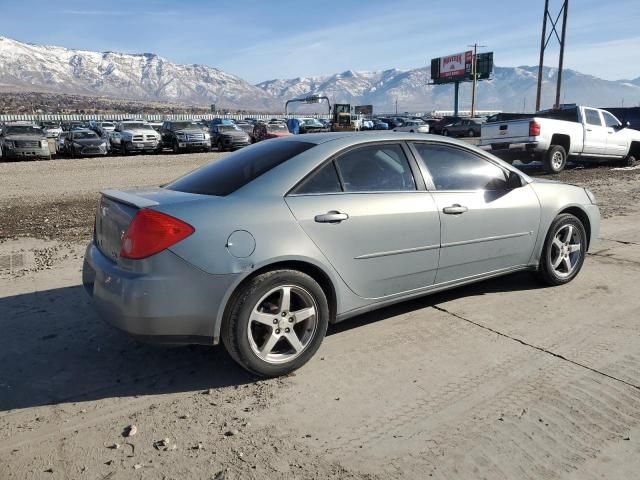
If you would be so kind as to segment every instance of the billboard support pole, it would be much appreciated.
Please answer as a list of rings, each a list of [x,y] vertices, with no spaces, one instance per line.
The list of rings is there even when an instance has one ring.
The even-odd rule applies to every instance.
[[[563,0],[560,10],[554,20],[549,11],[549,0],[545,0],[540,49],[540,56],[538,70],[536,102],[536,111],[540,110],[541,104],[541,95],[544,60],[544,55],[552,36],[555,35],[560,48],[559,60],[559,64],[555,106],[559,106],[560,102],[560,93],[561,89],[564,54],[568,8],[569,0]],[[561,34],[558,33],[557,28],[561,14],[563,17]],[[547,36],[547,24],[550,24],[550,31]]]
[[[459,86],[460,82],[456,81],[455,83],[454,81],[454,116],[458,117],[459,109]]]
[[[563,7],[563,20],[560,43],[559,63],[557,79],[556,98],[556,107],[559,107],[560,103],[560,96],[562,80],[563,67],[564,53],[566,32],[568,9],[568,0],[565,0]]]

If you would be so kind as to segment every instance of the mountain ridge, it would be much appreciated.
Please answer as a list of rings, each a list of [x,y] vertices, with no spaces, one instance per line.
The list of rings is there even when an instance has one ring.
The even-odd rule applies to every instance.
[[[157,54],[148,52],[131,54],[112,51],[98,52],[47,45],[30,44],[0,36],[0,89],[7,91],[34,91],[101,96],[134,100],[175,102],[202,105],[216,104],[219,108],[277,112],[283,110],[286,100],[313,94],[321,94],[329,97],[332,103],[373,104],[375,111],[397,111],[415,111],[449,110],[453,108],[453,87],[449,85],[431,85],[429,67],[402,70],[394,68],[376,71],[347,70],[329,75],[303,76],[292,79],[272,79],[253,85],[241,78],[214,67],[201,64],[176,64]],[[481,110],[529,111],[533,109],[536,91],[537,67],[528,66],[508,67],[495,66],[492,78],[478,83],[477,108]],[[632,80],[606,80],[565,68],[561,103],[575,103],[605,106],[640,104],[640,77]],[[554,103],[557,69],[547,66],[543,70],[543,88],[542,107],[549,107]],[[469,109],[471,95],[471,83],[462,83],[460,90],[460,109]],[[317,111],[319,106],[297,105],[299,111]]]

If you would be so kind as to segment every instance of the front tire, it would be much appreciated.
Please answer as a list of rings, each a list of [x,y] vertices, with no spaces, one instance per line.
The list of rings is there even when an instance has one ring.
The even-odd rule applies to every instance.
[[[449,131],[446,129],[445,128],[442,132],[442,135],[445,136],[449,136]]]
[[[587,245],[587,237],[585,227],[578,218],[570,214],[561,214],[552,222],[546,237],[539,265],[538,276],[545,283],[552,286],[562,285],[571,281],[578,274],[582,267],[586,253]]]
[[[329,319],[329,309],[326,296],[319,284],[311,277],[301,272],[293,270],[275,270],[252,277],[232,299],[226,316],[223,322],[221,334],[223,342],[232,358],[245,369],[259,376],[266,377],[274,377],[287,374],[303,366],[317,351],[326,333]]]
[[[556,174],[561,172],[565,168],[567,159],[567,153],[563,146],[557,145],[553,145],[547,152],[544,158],[543,163],[544,170],[548,173]]]
[[[474,130],[470,129],[469,131],[468,129],[467,136],[470,137],[475,137],[475,133]]]

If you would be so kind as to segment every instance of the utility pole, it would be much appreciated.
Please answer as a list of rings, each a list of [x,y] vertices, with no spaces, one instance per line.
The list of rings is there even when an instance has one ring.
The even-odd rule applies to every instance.
[[[475,48],[474,49],[472,63],[472,73],[473,79],[472,92],[471,115],[472,118],[475,117],[476,90],[477,78],[477,47],[483,48],[487,46],[475,44],[467,46]]]
[[[554,21],[549,11],[549,0],[545,0],[545,4],[543,16],[543,21],[541,38],[539,63],[537,84],[536,107],[536,111],[540,110],[542,81],[544,61],[544,54],[552,36],[555,35],[560,47],[558,72],[557,79],[555,107],[559,106],[560,102],[560,94],[561,90],[566,32],[568,9],[569,0],[562,0],[562,5]],[[557,27],[561,14],[563,17],[561,34],[558,34]],[[547,23],[550,23],[551,30],[547,36]]]
[[[397,116],[398,112],[398,101],[396,96],[395,98],[395,113]]]

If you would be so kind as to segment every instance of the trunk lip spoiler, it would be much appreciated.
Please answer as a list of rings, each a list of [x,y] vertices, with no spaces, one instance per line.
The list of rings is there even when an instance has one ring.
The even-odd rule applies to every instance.
[[[147,208],[157,206],[161,204],[156,201],[148,199],[144,197],[131,193],[120,190],[108,189],[110,190],[104,190],[100,192],[103,196],[138,208]]]

